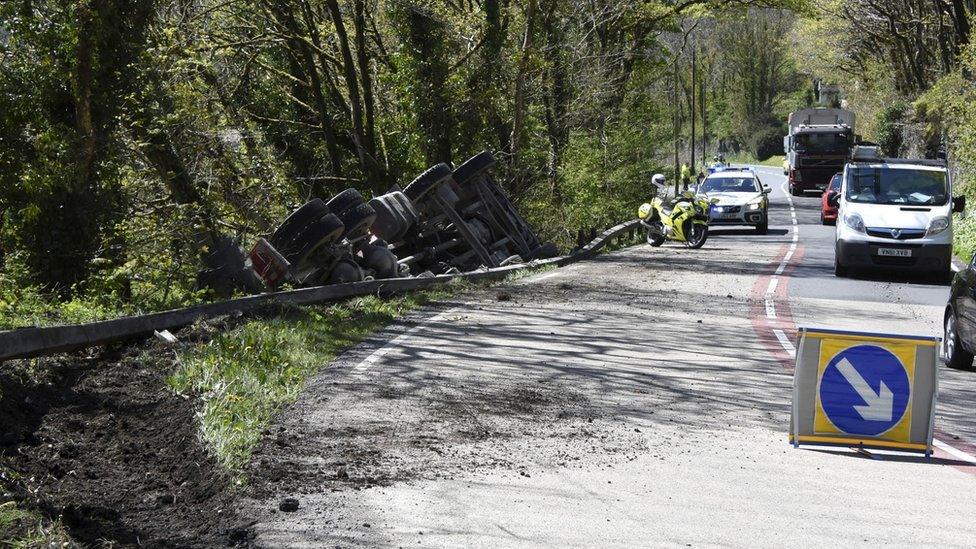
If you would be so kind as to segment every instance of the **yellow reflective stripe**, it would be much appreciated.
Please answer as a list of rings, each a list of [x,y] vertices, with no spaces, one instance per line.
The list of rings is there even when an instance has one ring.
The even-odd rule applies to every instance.
[[[909,337],[905,338],[899,338],[863,335],[857,335],[839,334],[810,331],[806,331],[802,333],[807,336],[825,339],[830,339],[850,341],[876,342],[885,343],[897,343],[901,344],[910,343],[920,346],[927,346],[934,347],[938,346],[938,342],[930,339],[918,339]]]

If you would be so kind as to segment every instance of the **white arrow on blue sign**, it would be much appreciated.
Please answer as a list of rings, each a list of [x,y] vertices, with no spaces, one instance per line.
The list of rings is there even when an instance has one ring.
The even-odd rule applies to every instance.
[[[888,431],[900,421],[906,412],[911,394],[911,384],[904,365],[893,353],[877,345],[858,345],[844,350],[831,359],[823,373],[820,385],[820,399],[825,414],[836,427],[845,433],[874,436]]]

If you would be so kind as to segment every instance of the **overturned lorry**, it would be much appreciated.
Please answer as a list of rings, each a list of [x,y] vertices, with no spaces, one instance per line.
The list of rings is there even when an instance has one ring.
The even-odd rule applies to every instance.
[[[252,293],[277,290],[285,284],[299,288],[364,280],[471,271],[557,256],[559,251],[554,245],[542,242],[489,173],[495,161],[490,153],[482,152],[454,169],[443,163],[431,167],[402,189],[397,188],[367,201],[356,189],[348,189],[328,200],[314,198],[290,214],[273,233],[257,241],[246,256],[230,239],[225,239],[204,259],[207,267],[200,277],[221,296],[237,290]]]

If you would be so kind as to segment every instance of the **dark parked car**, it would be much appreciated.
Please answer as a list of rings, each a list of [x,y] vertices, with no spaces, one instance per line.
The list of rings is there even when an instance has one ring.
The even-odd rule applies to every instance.
[[[955,274],[951,287],[950,297],[946,308],[944,320],[943,359],[949,367],[967,369],[972,367],[976,350],[976,256],[972,262],[964,269]]]

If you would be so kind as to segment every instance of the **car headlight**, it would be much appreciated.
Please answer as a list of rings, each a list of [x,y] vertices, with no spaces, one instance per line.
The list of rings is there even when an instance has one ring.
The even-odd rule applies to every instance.
[[[844,215],[844,222],[847,226],[855,231],[862,233],[866,233],[866,228],[864,222],[862,218],[858,213],[854,213]]]
[[[751,202],[747,204],[747,208],[749,211],[753,211],[761,209],[762,206],[761,201],[754,201],[756,202]]]
[[[723,207],[719,206],[714,206],[713,208],[714,212],[718,213],[722,213],[724,211]]]
[[[950,222],[948,217],[940,216],[932,219],[929,224],[926,236],[932,236],[943,232],[949,228]]]

